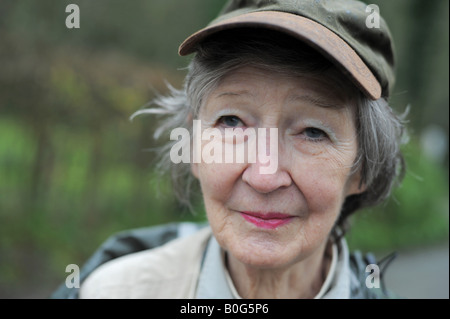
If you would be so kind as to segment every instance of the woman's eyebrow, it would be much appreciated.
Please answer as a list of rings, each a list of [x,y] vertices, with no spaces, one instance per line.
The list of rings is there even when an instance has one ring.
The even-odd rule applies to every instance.
[[[239,91],[228,91],[220,93],[214,97],[217,98],[232,96],[244,96],[253,97],[253,93],[252,95],[248,90],[241,90]]]
[[[332,108],[339,109],[345,107],[345,105],[341,101],[337,101],[334,103],[327,99],[322,99],[322,98],[306,94],[301,94],[303,95],[292,95],[289,97],[289,101],[293,102],[298,101],[303,102],[310,103],[316,106],[329,109]]]
[[[296,102],[296,101],[309,103],[319,107],[324,108],[331,109],[329,108],[340,109],[346,106],[341,102],[337,98],[335,104],[328,99],[324,99],[317,96],[313,96],[309,94],[300,94],[302,95],[293,94],[287,99],[291,102]],[[246,90],[240,90],[238,91],[228,91],[222,92],[216,95],[215,98],[230,97],[255,97],[250,91]]]

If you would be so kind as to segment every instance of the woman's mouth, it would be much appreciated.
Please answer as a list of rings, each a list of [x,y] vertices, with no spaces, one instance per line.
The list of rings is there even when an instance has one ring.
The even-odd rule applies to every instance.
[[[286,224],[292,221],[295,216],[279,213],[263,213],[249,212],[240,212],[241,216],[247,221],[261,228],[268,229],[274,229],[281,226]]]

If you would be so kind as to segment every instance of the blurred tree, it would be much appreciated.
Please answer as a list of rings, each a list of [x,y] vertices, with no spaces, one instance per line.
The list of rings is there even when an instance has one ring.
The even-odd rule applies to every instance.
[[[449,124],[449,9],[449,1],[441,0],[428,1],[414,0],[372,0],[380,6],[381,15],[385,17],[391,29],[396,43],[397,61],[397,84],[392,98],[393,104],[398,110],[402,110],[406,105],[411,104],[411,113],[409,117],[410,122],[409,127],[418,136],[431,122],[438,125],[445,131],[448,138]],[[448,170],[448,150],[445,162]]]

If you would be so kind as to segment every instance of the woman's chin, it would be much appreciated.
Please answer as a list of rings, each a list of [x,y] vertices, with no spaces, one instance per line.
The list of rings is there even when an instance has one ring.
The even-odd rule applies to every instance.
[[[247,238],[247,242],[241,242],[230,246],[227,253],[233,258],[242,264],[248,267],[252,267],[262,269],[280,269],[291,265],[297,261],[302,254],[300,251],[293,251],[296,249],[290,249],[283,243],[266,242],[259,240],[254,240]]]

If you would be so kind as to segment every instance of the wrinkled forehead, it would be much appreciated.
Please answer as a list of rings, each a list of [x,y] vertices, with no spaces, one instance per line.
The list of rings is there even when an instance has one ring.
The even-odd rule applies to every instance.
[[[289,98],[303,100],[323,108],[336,109],[341,109],[345,108],[352,112],[355,110],[357,98],[359,93],[352,83],[345,78],[339,71],[332,69],[318,73],[306,73],[292,72],[288,70],[282,70],[267,65],[265,66],[241,66],[234,69],[223,75],[205,100],[206,101],[212,98],[237,95],[251,97],[257,92],[263,90],[263,94],[269,98],[273,95],[278,93],[281,88],[289,91]]]

